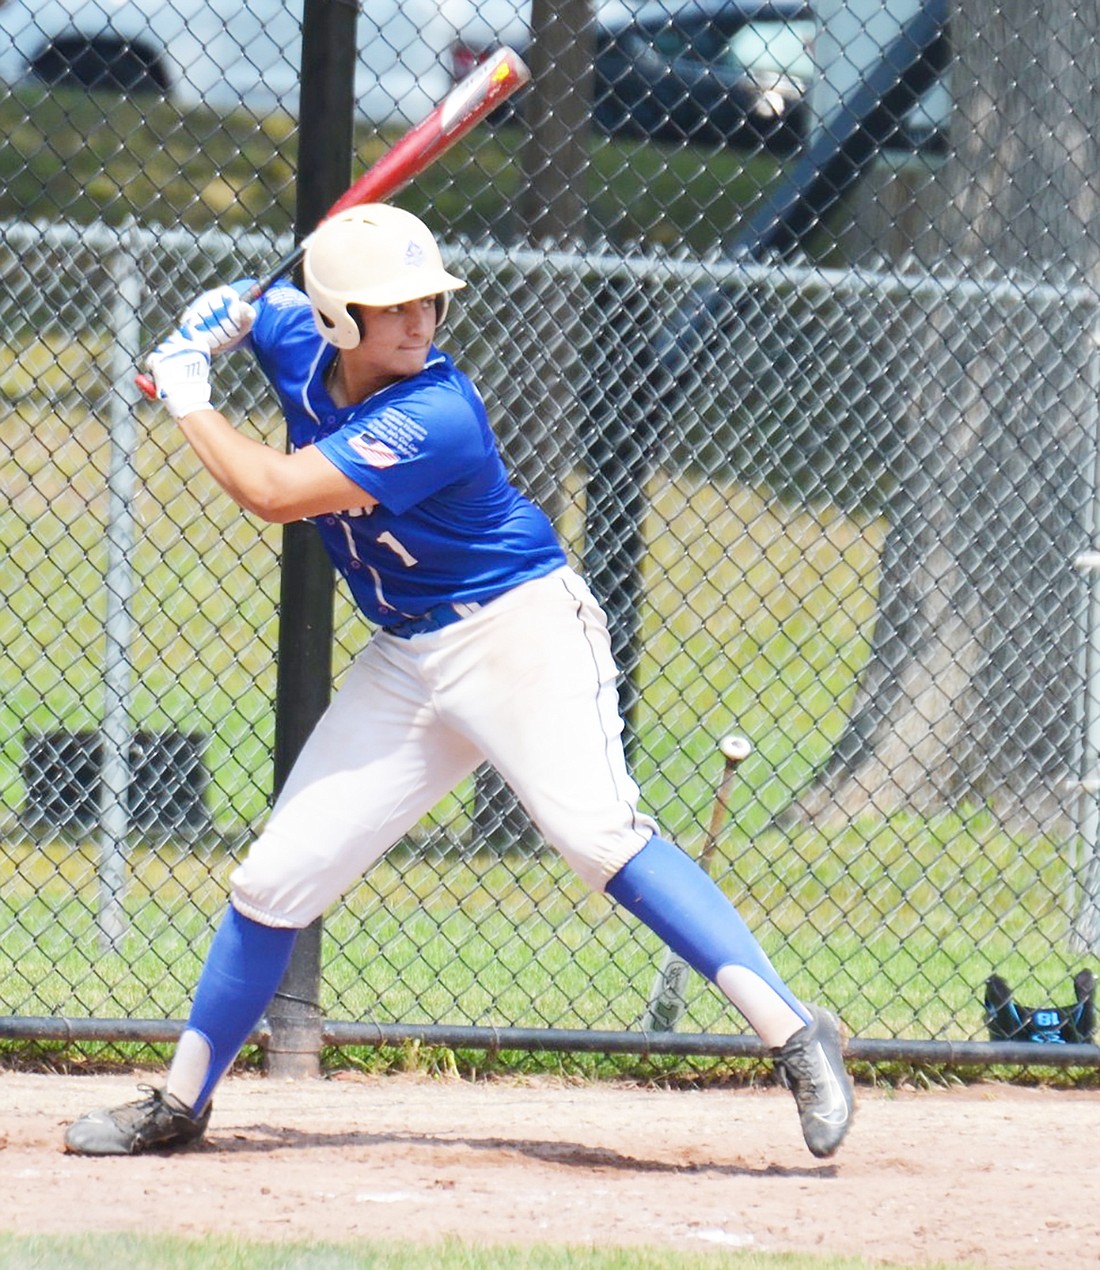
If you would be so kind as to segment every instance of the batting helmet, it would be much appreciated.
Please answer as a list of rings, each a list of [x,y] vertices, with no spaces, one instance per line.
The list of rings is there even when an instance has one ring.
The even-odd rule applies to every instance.
[[[439,249],[428,227],[410,212],[384,204],[366,204],[346,210],[324,221],[307,240],[303,262],[303,278],[317,327],[324,339],[342,349],[352,349],[360,343],[360,329],[348,307],[353,304],[386,307],[432,296],[439,297],[437,312],[440,323],[446,315],[449,293],[467,284],[445,270]]]

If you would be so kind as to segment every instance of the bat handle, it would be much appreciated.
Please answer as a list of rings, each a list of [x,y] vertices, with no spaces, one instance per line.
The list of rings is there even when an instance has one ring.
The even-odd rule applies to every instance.
[[[252,284],[242,295],[242,299],[247,303],[251,304],[261,296],[278,280],[293,270],[300,262],[304,253],[305,239],[280,259],[269,273]],[[155,400],[157,396],[156,386],[152,376],[144,372],[140,372],[133,377],[135,383],[144,396],[150,400]]]

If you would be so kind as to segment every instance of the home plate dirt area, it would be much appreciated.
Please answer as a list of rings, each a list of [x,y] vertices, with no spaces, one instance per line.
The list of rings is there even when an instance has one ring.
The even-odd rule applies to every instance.
[[[89,1160],[62,1153],[62,1129],[80,1113],[139,1097],[137,1083],[162,1081],[162,1072],[61,1075],[0,1071],[0,1228],[19,1233],[122,1231],[216,1232],[269,1241],[458,1240],[484,1245],[530,1243],[832,1253],[917,1265],[939,1262],[989,1267],[1093,1267],[1100,1263],[1100,1093],[981,1083],[918,1091],[860,1088],[854,1128],[835,1159],[818,1161],[804,1148],[791,1096],[779,1088],[658,1089],[631,1083],[598,1083],[549,1078],[462,1080],[419,1075],[340,1076],[294,1083],[234,1074],[220,1087],[207,1137],[198,1148],[175,1154]]]

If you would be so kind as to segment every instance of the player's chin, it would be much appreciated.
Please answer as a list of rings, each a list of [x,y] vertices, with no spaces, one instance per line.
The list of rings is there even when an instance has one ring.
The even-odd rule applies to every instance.
[[[420,348],[404,350],[395,358],[395,362],[401,366],[397,373],[405,377],[417,374],[424,369],[428,357],[430,346]]]

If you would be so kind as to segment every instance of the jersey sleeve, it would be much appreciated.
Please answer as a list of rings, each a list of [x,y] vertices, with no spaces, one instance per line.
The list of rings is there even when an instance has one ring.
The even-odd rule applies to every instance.
[[[285,350],[288,344],[300,343],[304,346],[316,342],[317,338],[308,297],[302,291],[287,280],[279,280],[255,301],[256,316],[249,337],[253,352],[263,369],[268,370],[276,349]]]
[[[464,481],[485,463],[487,432],[476,402],[448,382],[433,382],[430,376],[421,376],[384,392],[362,406],[341,429],[316,441],[319,449],[335,466],[390,511],[398,515],[449,486]]]

